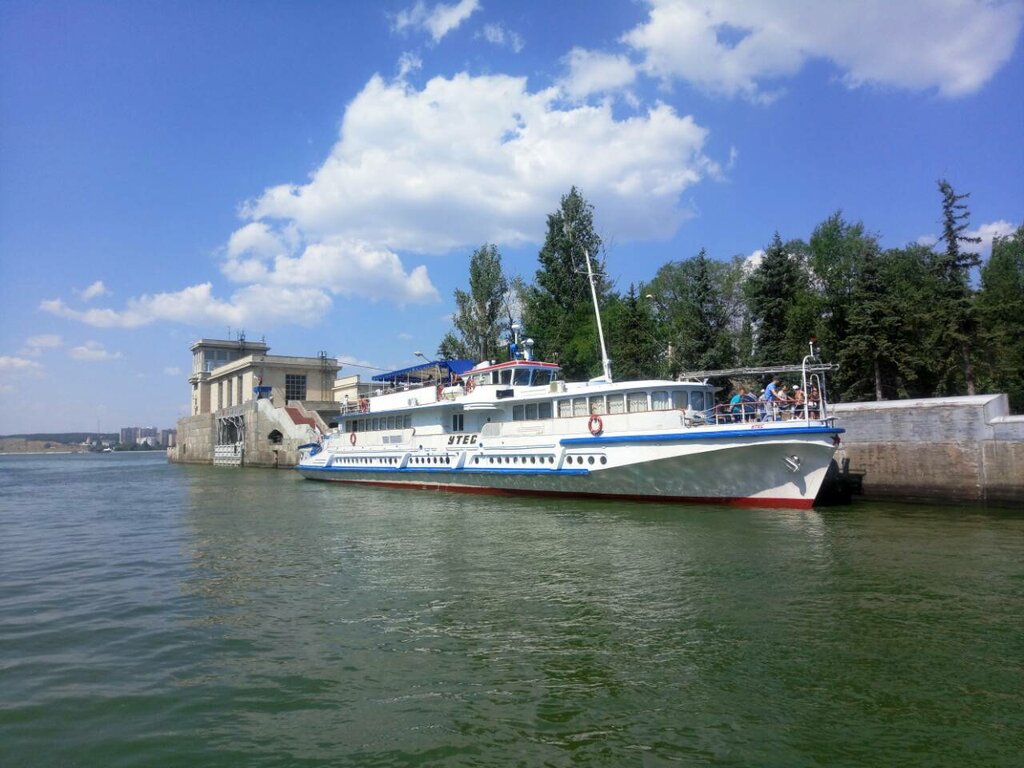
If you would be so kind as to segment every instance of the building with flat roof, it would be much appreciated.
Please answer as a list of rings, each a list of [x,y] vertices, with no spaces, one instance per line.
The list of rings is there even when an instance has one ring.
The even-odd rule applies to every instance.
[[[251,342],[242,337],[236,340],[200,339],[191,346],[193,358],[192,372],[189,379],[192,390],[191,412],[192,416],[212,413],[253,400],[268,399],[273,404],[281,406],[294,401],[332,401],[336,375],[340,367],[337,360],[322,353],[315,357],[270,355],[266,342]]]

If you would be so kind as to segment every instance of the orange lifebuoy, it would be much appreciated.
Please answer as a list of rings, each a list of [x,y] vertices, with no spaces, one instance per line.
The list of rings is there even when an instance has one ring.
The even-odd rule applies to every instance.
[[[603,430],[603,423],[601,419],[597,414],[592,414],[588,422],[588,428],[592,435],[596,436],[601,434]]]
[[[470,393],[475,390],[476,383],[475,379],[471,378],[466,381],[465,388],[466,394]]]
[[[352,432],[351,432],[349,437],[351,445],[355,445],[357,440],[356,432],[354,431]]]

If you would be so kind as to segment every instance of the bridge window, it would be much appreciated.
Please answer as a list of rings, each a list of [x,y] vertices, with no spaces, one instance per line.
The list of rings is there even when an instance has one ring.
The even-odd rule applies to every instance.
[[[533,386],[547,386],[551,380],[551,373],[547,370],[534,370],[533,375]]]
[[[528,386],[530,382],[530,369],[526,368],[519,368],[514,370],[513,384],[519,386]]]
[[[512,369],[504,369],[499,372],[499,383],[503,385],[511,385]]]

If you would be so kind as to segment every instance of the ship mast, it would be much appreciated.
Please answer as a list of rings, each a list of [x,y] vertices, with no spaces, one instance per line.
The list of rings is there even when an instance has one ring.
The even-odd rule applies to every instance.
[[[585,246],[583,249],[586,261],[588,275],[597,325],[604,377],[607,383],[612,383],[611,365],[607,353],[595,284],[594,276],[588,251]]]

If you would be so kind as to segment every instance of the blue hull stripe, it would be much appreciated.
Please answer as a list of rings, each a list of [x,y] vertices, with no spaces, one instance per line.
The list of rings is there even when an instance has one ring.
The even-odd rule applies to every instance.
[[[425,468],[421,469],[392,467],[350,467],[344,466],[320,467],[296,465],[295,470],[306,472],[324,472],[394,474],[439,474],[450,475],[454,474],[473,475],[523,475],[546,476],[585,476],[591,474],[589,469],[555,469],[551,470],[529,469],[490,469],[468,468]]]
[[[804,427],[800,428],[772,428],[749,430],[731,430],[713,433],[677,433],[650,435],[596,436],[590,437],[564,438],[559,441],[561,445],[626,444],[633,443],[668,442],[687,440],[694,440],[698,441],[743,438],[759,438],[768,436],[787,437],[817,434],[828,435],[835,435],[845,432],[844,428],[826,427]]]

